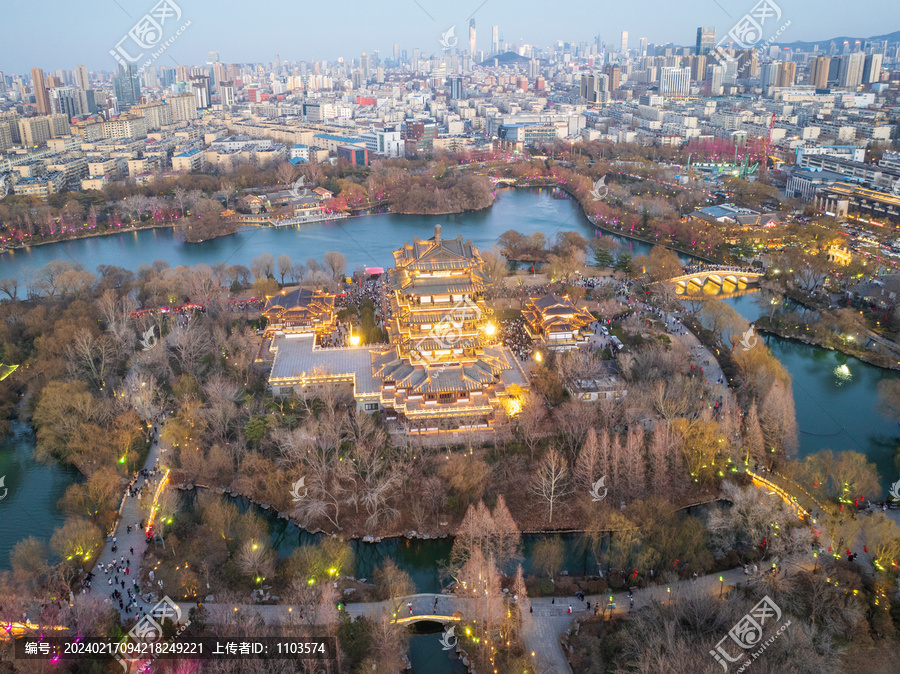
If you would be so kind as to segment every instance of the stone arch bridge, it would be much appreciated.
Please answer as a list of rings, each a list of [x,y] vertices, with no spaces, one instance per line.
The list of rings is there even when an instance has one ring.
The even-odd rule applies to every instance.
[[[765,272],[746,268],[721,266],[681,275],[664,281],[675,285],[677,294],[691,294],[702,292],[707,289],[717,289],[717,292],[723,292],[723,288],[730,288],[724,292],[731,292],[735,290],[743,290],[749,285],[757,283],[760,278],[764,276]]]

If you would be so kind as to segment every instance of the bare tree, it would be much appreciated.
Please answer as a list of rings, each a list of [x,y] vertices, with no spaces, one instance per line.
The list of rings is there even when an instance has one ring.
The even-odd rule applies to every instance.
[[[533,461],[534,453],[542,438],[546,436],[549,416],[542,397],[529,390],[525,395],[520,413],[516,416],[516,427],[519,437],[528,448]]]
[[[18,279],[14,277],[0,279],[0,292],[2,292],[8,296],[10,300],[15,300],[17,297]]]
[[[280,274],[281,284],[284,285],[285,276],[286,276],[292,273],[294,266],[290,257],[286,254],[281,254],[277,259],[277,263],[279,274]]]
[[[331,271],[333,280],[339,280],[346,268],[347,262],[345,256],[339,252],[329,251],[324,254],[323,259],[324,263]]]
[[[264,253],[251,261],[251,271],[256,279],[272,277],[275,267],[275,259],[273,255],[269,253]]]
[[[532,491],[547,508],[549,516],[548,523],[552,525],[552,517],[554,508],[559,501],[570,493],[568,481],[569,473],[567,461],[556,449],[551,447],[545,454],[539,464],[531,486]]]

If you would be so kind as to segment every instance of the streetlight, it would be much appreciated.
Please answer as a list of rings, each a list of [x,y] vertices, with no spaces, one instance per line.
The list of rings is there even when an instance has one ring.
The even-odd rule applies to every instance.
[[[724,577],[720,575],[719,579],[721,583],[720,594],[720,599],[722,599],[724,591]]]
[[[814,575],[817,569],[817,561],[818,555],[816,550],[813,554],[815,559],[814,568]]]

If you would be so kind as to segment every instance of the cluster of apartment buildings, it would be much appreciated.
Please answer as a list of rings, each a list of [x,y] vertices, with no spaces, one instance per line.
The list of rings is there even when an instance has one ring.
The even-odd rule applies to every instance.
[[[364,53],[357,59],[322,62],[222,63],[215,51],[204,66],[150,66],[138,74],[133,66],[121,65],[114,71],[89,71],[83,66],[49,75],[34,67],[30,77],[0,75],[0,170],[13,173],[14,189],[45,191],[96,187],[101,182],[169,171],[229,170],[242,160],[260,163],[340,160],[367,165],[372,159],[496,147],[516,152],[561,140],[680,146],[693,140],[768,138],[773,152],[792,157],[797,150],[840,145],[867,146],[889,141],[897,135],[897,108],[890,105],[900,88],[898,44],[882,42],[819,46],[803,51],[774,45],[745,49],[715,39],[715,29],[698,28],[696,44],[681,46],[629,42],[626,32],[616,45],[602,41],[557,44],[544,48],[505,44],[494,29],[490,52],[476,50],[473,25],[467,48],[407,52],[396,46],[392,57]],[[25,178],[41,183],[39,168],[12,168],[34,162],[73,164],[61,177],[46,177],[46,189],[26,185]],[[141,141],[147,150],[135,149],[130,141]]]

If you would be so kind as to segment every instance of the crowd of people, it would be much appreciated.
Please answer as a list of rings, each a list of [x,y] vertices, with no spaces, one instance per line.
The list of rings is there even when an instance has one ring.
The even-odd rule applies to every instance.
[[[510,349],[520,361],[526,361],[531,357],[533,348],[533,341],[525,329],[525,320],[522,316],[513,320],[502,321],[500,324],[500,338],[504,346]]]

